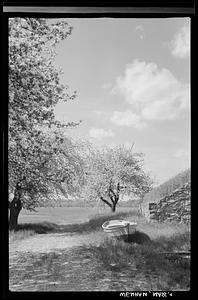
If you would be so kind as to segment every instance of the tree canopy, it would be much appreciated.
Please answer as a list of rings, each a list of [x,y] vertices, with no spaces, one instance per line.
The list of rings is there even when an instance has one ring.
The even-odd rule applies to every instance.
[[[97,149],[93,147],[89,147],[89,153],[86,158],[86,176],[85,193],[87,198],[91,201],[97,200],[102,201],[108,205],[114,212],[121,195],[126,194],[133,196],[143,197],[143,195],[149,191],[152,185],[152,181],[150,177],[143,169],[143,153],[133,153],[133,147],[129,148],[129,149],[123,146],[118,146],[114,148],[107,148]]]
[[[76,182],[80,171],[79,166],[80,164],[75,151],[73,143],[66,138],[64,134],[64,128],[73,127],[80,123],[61,123],[56,120],[54,113],[54,107],[60,100],[67,101],[76,98],[76,92],[70,95],[68,91],[68,87],[60,83],[60,71],[54,67],[53,60],[56,54],[56,45],[71,34],[72,28],[64,21],[59,21],[53,22],[46,19],[38,18],[9,18],[9,98],[8,159],[9,183],[9,191],[14,194],[14,202],[21,200],[23,206],[29,208],[34,207],[40,197],[46,195],[51,191],[50,187],[64,184],[64,187],[71,191],[72,184]]]
[[[131,194],[141,197],[150,190],[152,183],[149,175],[143,171],[143,157],[141,153],[133,153],[132,148],[128,149],[123,146],[112,148],[97,149],[90,145],[73,142],[65,135],[65,130],[78,125],[80,123],[62,123],[56,120],[54,110],[57,103],[61,100],[65,101],[72,100],[76,97],[76,92],[70,95],[68,87],[60,83],[60,71],[55,68],[53,61],[56,54],[56,45],[71,34],[72,28],[64,21],[55,21],[39,18],[9,18],[9,121],[8,160],[9,190],[14,196],[9,204],[10,210],[10,223],[14,228],[17,224],[18,215],[22,207],[32,209],[40,204],[53,198],[55,190],[61,192],[65,196],[78,193],[84,194],[88,201],[99,200],[108,205],[114,212],[121,194]]]

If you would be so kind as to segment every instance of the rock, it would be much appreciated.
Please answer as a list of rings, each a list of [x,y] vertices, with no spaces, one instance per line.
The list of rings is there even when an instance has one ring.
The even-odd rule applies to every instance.
[[[156,206],[150,211],[150,219],[159,221],[161,222],[167,220],[175,221],[179,222],[190,223],[191,217],[190,213],[191,209],[190,185],[191,184],[187,183],[181,187],[177,189],[173,192],[160,199]]]

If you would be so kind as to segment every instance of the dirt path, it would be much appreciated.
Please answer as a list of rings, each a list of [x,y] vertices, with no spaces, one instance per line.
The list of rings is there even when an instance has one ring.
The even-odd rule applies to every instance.
[[[11,242],[9,246],[9,251],[11,255],[15,252],[30,252],[45,253],[55,251],[61,249],[70,249],[74,247],[91,244],[98,244],[104,239],[105,235],[103,232],[96,232],[88,234],[72,234],[74,235],[62,233],[44,234],[38,234],[34,236],[31,236],[23,240],[19,240]]]

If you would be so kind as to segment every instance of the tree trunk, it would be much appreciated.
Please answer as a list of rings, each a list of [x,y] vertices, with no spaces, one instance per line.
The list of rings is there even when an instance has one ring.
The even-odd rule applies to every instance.
[[[113,213],[114,212],[116,211],[116,204],[118,203],[112,203],[111,209]]]
[[[12,201],[11,201],[9,206],[10,212],[9,225],[10,229],[16,229],[16,228],[18,224],[18,217],[20,212],[22,208],[21,196],[22,192],[22,191],[19,185],[17,185],[15,191],[14,197]]]
[[[116,207],[117,203],[119,200],[119,193],[117,197],[116,195],[111,189],[111,191],[113,195],[113,196],[109,194],[109,197],[111,201],[111,203],[109,202],[101,196],[100,199],[110,207],[112,212],[115,212],[116,211]]]

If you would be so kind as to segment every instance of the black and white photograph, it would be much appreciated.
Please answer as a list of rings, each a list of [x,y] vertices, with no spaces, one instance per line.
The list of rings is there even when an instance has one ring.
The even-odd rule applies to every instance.
[[[186,16],[149,18],[145,17],[90,17],[28,16],[24,15],[8,17],[8,156],[9,292],[38,292],[123,291],[164,291],[169,292],[190,290],[191,230],[191,98],[190,62],[191,56],[191,18]]]

